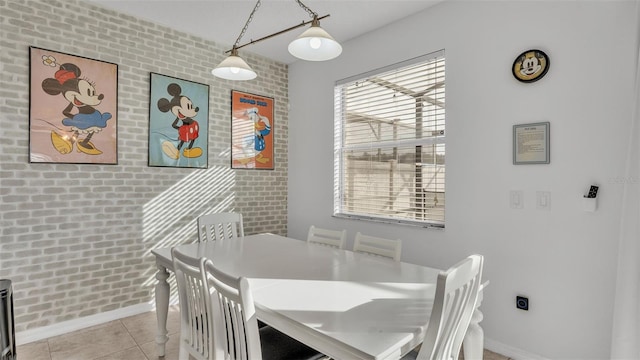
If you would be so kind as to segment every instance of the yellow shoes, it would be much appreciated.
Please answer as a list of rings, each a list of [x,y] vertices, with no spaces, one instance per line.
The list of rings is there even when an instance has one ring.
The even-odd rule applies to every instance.
[[[162,144],[162,150],[164,154],[171,158],[176,160],[179,159],[180,151],[174,146],[172,142],[168,141],[164,141]],[[183,151],[183,155],[187,158],[195,158],[201,156],[203,152],[201,148],[194,148],[190,149],[186,148]]]
[[[164,141],[162,144],[162,151],[169,157],[176,160],[179,158],[179,150],[174,146],[172,142],[168,141]]]
[[[188,158],[195,158],[201,156],[202,154],[203,153],[201,148],[196,148],[198,147],[190,149],[186,148],[183,151],[183,155]]]
[[[51,140],[54,147],[59,153],[64,154],[68,154],[72,151],[73,147],[73,143],[69,140],[67,136],[63,136],[57,133],[52,131],[51,134]],[[80,152],[91,155],[99,155],[103,153],[95,147],[92,142],[87,142],[87,145],[83,144],[82,142],[76,141],[77,151]]]
[[[67,154],[71,152],[72,150],[73,144],[68,140],[66,136],[62,136],[52,131],[51,134],[51,140],[54,147],[59,153],[63,154]]]
[[[87,146],[81,142],[77,142],[76,144],[78,152],[80,152],[91,155],[97,155],[102,154],[102,151],[98,150],[93,144],[93,143],[89,141],[89,142],[86,143],[90,146]]]
[[[260,153],[255,157],[255,161],[262,164],[266,164],[270,159],[265,157]]]

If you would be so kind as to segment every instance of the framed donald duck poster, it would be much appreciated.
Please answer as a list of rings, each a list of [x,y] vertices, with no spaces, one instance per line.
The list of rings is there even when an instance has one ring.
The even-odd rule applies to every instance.
[[[274,170],[274,100],[275,99],[268,97],[232,90],[231,95],[231,167],[235,169],[253,169]]]

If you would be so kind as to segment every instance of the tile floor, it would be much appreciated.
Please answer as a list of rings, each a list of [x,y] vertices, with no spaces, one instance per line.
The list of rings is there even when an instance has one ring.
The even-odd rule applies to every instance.
[[[155,312],[149,312],[118,320],[70,333],[23,345],[17,347],[17,355],[19,360],[178,360],[179,316],[179,307],[172,306],[169,312],[167,326],[170,338],[166,346],[166,356],[162,358],[157,356],[155,340],[156,328],[156,319]],[[507,357],[485,350],[484,355],[484,360],[509,360]]]
[[[178,360],[178,343],[180,323],[178,306],[171,306],[168,316],[167,327],[169,334],[169,340],[166,346],[166,356],[162,358],[158,357],[156,353],[155,337],[157,328],[155,312],[149,312],[95,326],[89,328],[39,341],[18,346],[16,351],[19,360],[154,360],[158,359],[171,360]]]

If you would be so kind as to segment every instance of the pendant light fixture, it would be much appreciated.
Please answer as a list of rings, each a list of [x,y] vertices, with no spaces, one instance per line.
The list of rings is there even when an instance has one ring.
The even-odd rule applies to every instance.
[[[323,29],[319,25],[319,21],[331,15],[325,15],[321,17],[305,5],[299,0],[295,0],[313,19],[280,31],[241,45],[238,44],[245,33],[257,10],[261,5],[261,0],[257,0],[256,4],[231,50],[224,51],[230,55],[211,71],[214,76],[229,80],[250,80],[258,77],[255,72],[238,54],[238,50],[241,48],[293,30],[311,23],[311,27],[289,44],[288,48],[290,53],[294,56],[303,60],[316,61],[330,60],[338,56],[342,51],[341,45],[336,41]]]
[[[311,27],[305,31],[293,41],[289,44],[288,49],[291,54],[296,57],[304,60],[313,61],[323,61],[332,59],[340,55],[342,51],[341,45],[330,35],[326,31],[320,27],[320,23],[318,18],[318,14],[313,11],[305,5],[300,0],[296,0],[299,5],[308,12],[313,19]]]
[[[255,78],[258,76],[255,72],[238,54],[238,44],[248,28],[249,24],[252,20],[255,13],[262,3],[258,0],[238,37],[230,51],[230,55],[211,71],[214,76],[229,80],[250,80]]]
[[[217,77],[229,80],[250,80],[255,78],[258,76],[255,72],[242,58],[238,56],[238,52],[235,47],[231,50],[231,54],[216,67],[212,70],[212,74]]]

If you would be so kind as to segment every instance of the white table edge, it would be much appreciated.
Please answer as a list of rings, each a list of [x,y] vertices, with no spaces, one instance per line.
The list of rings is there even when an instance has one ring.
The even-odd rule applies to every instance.
[[[170,247],[150,250],[155,257],[158,271],[156,275],[157,283],[155,287],[157,326],[156,344],[157,350],[157,355],[161,357],[165,356],[166,348],[166,343],[169,339],[168,332],[166,327],[168,312],[170,292],[170,287],[167,281],[169,274],[169,270],[173,273],[173,264],[171,260],[171,252]],[[485,281],[481,286],[480,292],[472,319],[464,338],[463,347],[464,356],[466,360],[474,360],[483,358],[484,333],[482,327],[478,324],[483,320],[483,315],[479,308],[482,301],[484,288],[488,287],[489,281]],[[258,318],[262,318],[268,324],[277,329],[281,327],[277,317],[272,315],[268,309],[264,309],[257,303],[256,308]],[[326,355],[336,359],[355,359],[357,358],[368,359],[357,352],[350,352],[343,349],[337,348],[337,350],[330,353],[325,352]],[[295,339],[304,343],[309,338],[302,338],[296,334],[287,334]],[[316,336],[314,342],[323,342],[328,344],[331,342]],[[414,347],[420,344],[419,341],[409,345]],[[387,359],[392,359],[399,358],[399,354],[398,357],[392,357]]]

